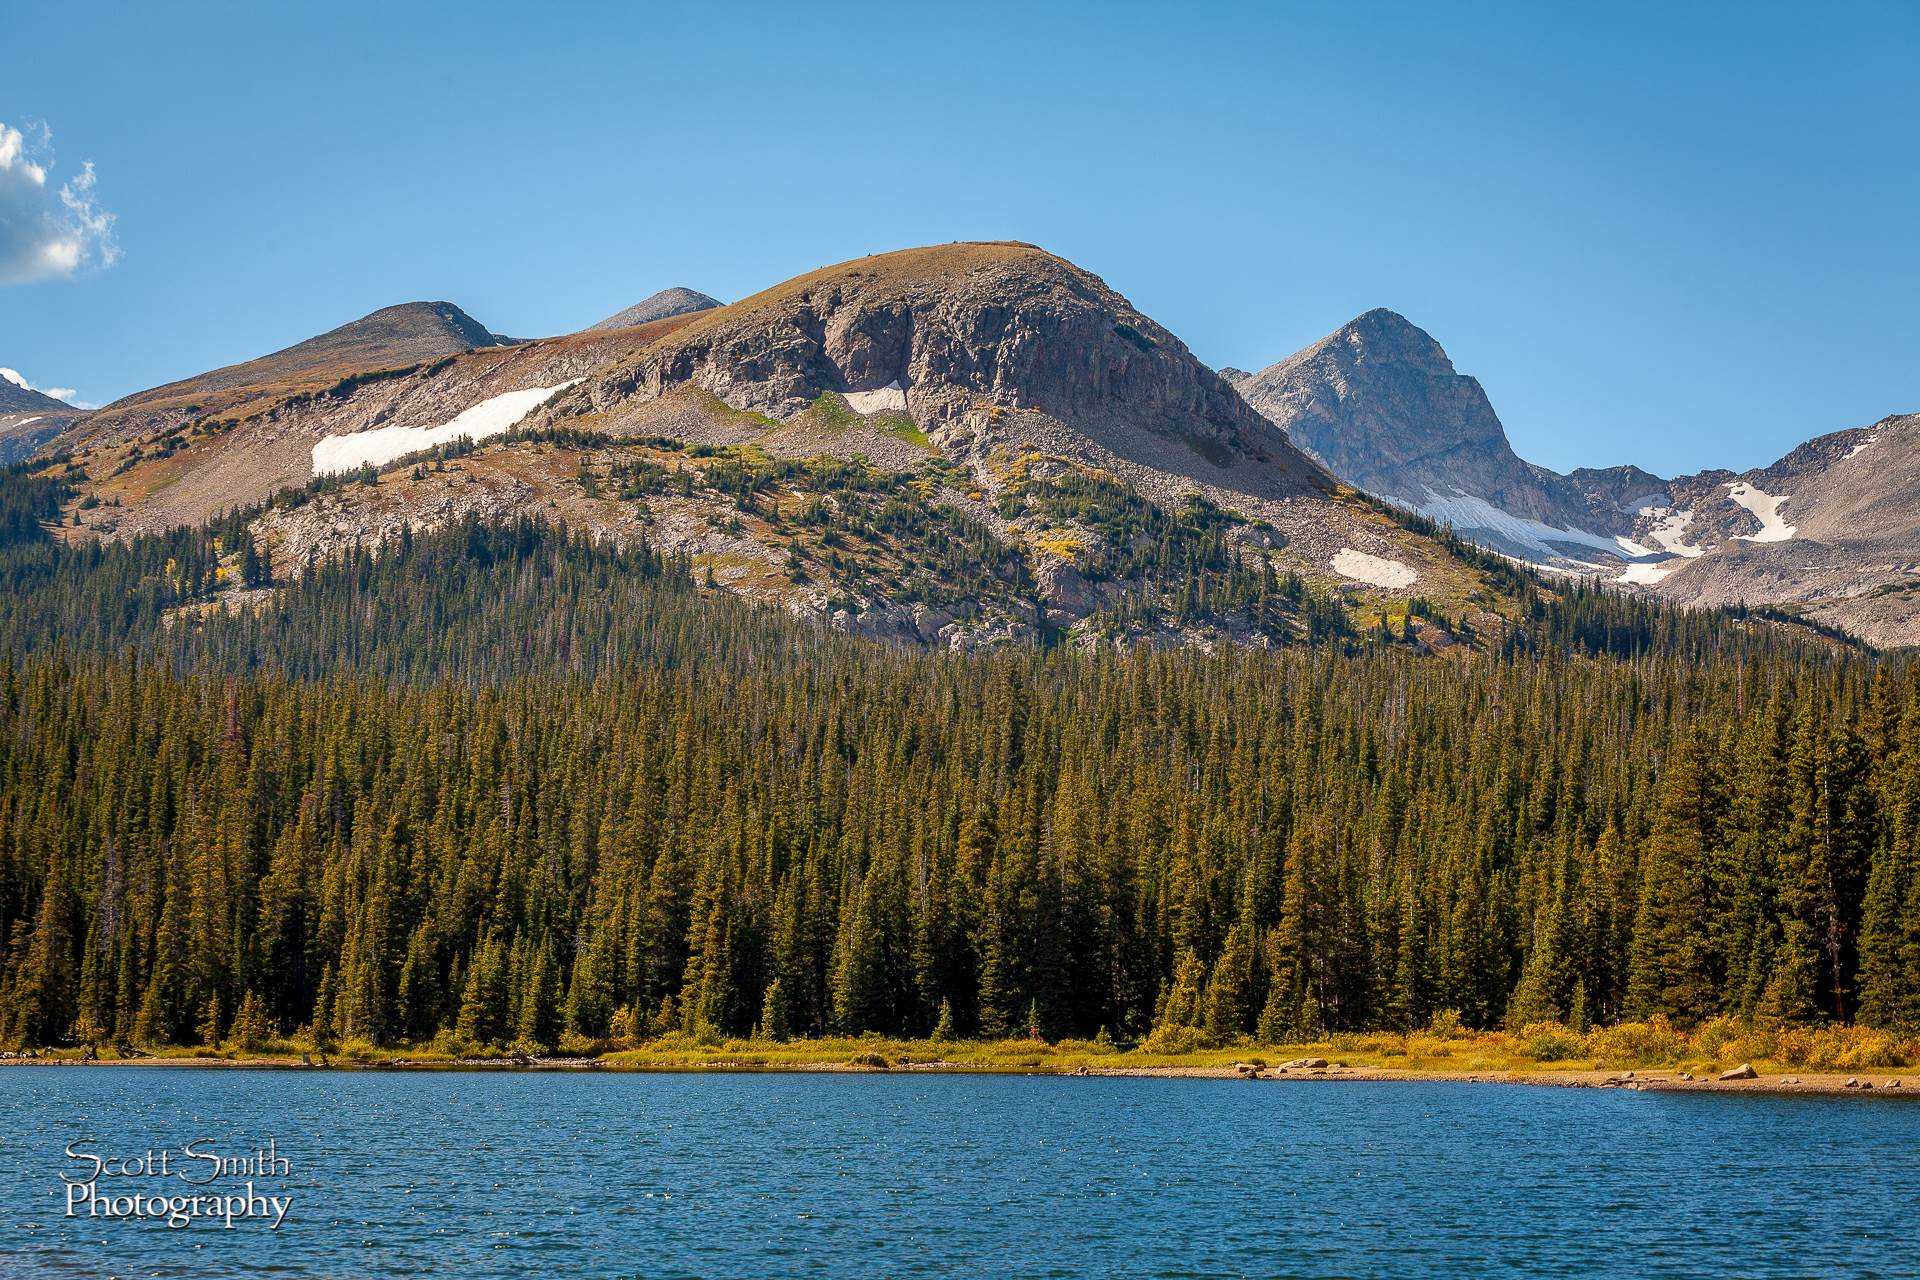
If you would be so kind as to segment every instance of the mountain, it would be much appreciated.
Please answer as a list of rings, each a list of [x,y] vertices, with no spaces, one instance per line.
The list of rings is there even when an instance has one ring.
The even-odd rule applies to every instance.
[[[1872,425],[1818,436],[1769,466],[1738,473],[1712,471],[1671,481],[1664,504],[1639,508],[1635,536],[1662,553],[1627,570],[1668,599],[1689,605],[1770,604],[1786,608],[1885,648],[1920,644],[1920,414],[1892,415]]]
[[[1594,500],[1569,479],[1517,458],[1480,382],[1457,372],[1438,342],[1392,310],[1369,311],[1303,351],[1244,378],[1236,385],[1250,404],[1286,431],[1289,438],[1343,479],[1384,498],[1451,525],[1462,534],[1503,553],[1530,561],[1616,548],[1610,531],[1627,527],[1615,508]]]
[[[471,350],[510,346],[516,341],[491,332],[458,307],[448,302],[411,302],[385,308],[317,336],[244,363],[224,367],[124,397],[97,411],[84,426],[87,440],[132,440],[199,419],[244,417],[290,395],[316,392],[356,375],[418,365]]]
[[[1137,555],[1140,529],[1087,517],[1061,490],[1105,487],[1166,512],[1201,503],[1239,523],[1231,542],[1275,553],[1262,559],[1338,590],[1354,586],[1403,598],[1413,589],[1465,605],[1480,577],[1433,541],[1396,527],[1347,495],[1173,336],[1090,273],[1028,243],[965,242],[872,256],[816,271],[709,313],[561,395],[528,420],[552,428],[585,422],[620,435],[666,434],[710,444],[747,444],[784,456],[860,456],[900,469],[933,462],[946,468],[940,499],[986,522],[996,536],[1033,552],[1047,622],[1080,628],[1129,590],[1108,576],[1112,563]]]
[[[1046,418],[1064,442],[1147,463],[1160,472],[1202,478],[1210,471],[1232,472],[1238,481],[1278,497],[1321,491],[1326,479],[1167,332],[1090,274],[1029,244],[963,243],[865,258],[805,275],[710,313],[574,392],[575,407],[645,422],[659,396],[675,387],[697,386],[736,409],[787,422],[830,393],[860,413],[898,413],[957,448],[1006,435],[1002,418]],[[1047,428],[1029,423],[1021,429],[1049,435]]]
[[[1766,606],[1797,613],[1882,647],[1920,643],[1920,437],[1911,414],[1814,439],[1771,466],[1740,473],[1718,470],[1667,480],[1634,465],[1581,469],[1565,476],[1518,458],[1479,381],[1459,374],[1434,338],[1390,310],[1369,312],[1301,352],[1234,382],[1241,394],[1306,452],[1358,487],[1443,522],[1483,546],[1559,573],[1592,576],[1684,604]]]
[[[0,415],[43,413],[79,412],[72,405],[34,389],[18,374],[10,368],[0,368]]]
[[[283,489],[304,487],[319,474],[385,461],[409,442],[462,423],[443,438],[503,431],[531,408],[530,389],[555,390],[685,322],[677,317],[636,328],[525,341],[500,339],[470,348],[456,345],[486,333],[449,304],[409,304],[382,312],[282,352],[127,398],[79,422],[53,445],[72,451],[89,478],[91,528],[121,537],[205,522],[227,511],[264,502]]]
[[[83,410],[32,388],[20,375],[10,368],[0,368],[0,465],[11,465],[28,457],[45,442],[61,433],[70,423],[84,414]]]
[[[208,521],[283,496],[249,520],[282,577],[407,529],[418,533],[464,519],[537,518],[690,558],[706,590],[727,592],[868,634],[959,648],[1059,633],[1081,638],[1280,643],[1393,617],[1396,634],[1432,647],[1499,631],[1525,607],[1504,568],[1402,524],[1328,475],[1163,328],[1089,272],[1026,243],[960,243],[873,256],[812,272],[735,303],[630,326],[469,350],[398,368],[328,365],[325,380],[288,374],[284,353],[188,382],[223,382],[226,408],[211,411],[204,395],[145,432],[80,428],[63,538],[122,537]],[[164,388],[125,404],[183,400]],[[427,466],[400,461],[438,448]]]
[[[717,308],[723,304],[704,293],[677,286],[659,292],[642,301],[591,326],[588,330],[603,330],[629,328],[680,315]]]

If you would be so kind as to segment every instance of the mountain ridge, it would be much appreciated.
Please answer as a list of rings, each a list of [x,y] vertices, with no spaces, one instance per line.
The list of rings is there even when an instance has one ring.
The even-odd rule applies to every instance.
[[[11,465],[26,459],[47,441],[57,436],[87,411],[33,388],[15,370],[0,367],[0,465]]]
[[[1519,617],[1516,582],[1360,498],[1297,449],[1174,336],[1086,270],[1024,242],[963,242],[872,256],[808,272],[727,306],[691,311],[648,324],[461,351],[418,365],[291,379],[268,357],[269,383],[232,388],[218,417],[196,402],[133,432],[79,430],[61,537],[119,539],[205,521],[294,493],[248,519],[281,574],[392,536],[464,519],[556,519],[617,541],[644,541],[714,567],[709,586],[867,633],[960,648],[1047,635],[1266,644],[1320,633],[1357,608],[1416,643],[1442,645]],[[839,519],[864,532],[842,551]],[[432,466],[401,461],[439,446]]]
[[[1560,474],[1517,457],[1481,384],[1457,372],[1435,339],[1393,312],[1375,308],[1305,349],[1233,383],[1245,398],[1312,455],[1349,483],[1447,524],[1474,542],[1556,573],[1599,577],[1624,589],[1649,591],[1680,604],[1761,605],[1794,609],[1881,646],[1920,644],[1920,438],[1906,428],[1913,415],[1890,415],[1873,426],[1815,436],[1770,465],[1738,472],[1718,469],[1667,479],[1630,464]],[[1852,461],[1875,447],[1885,466]]]
[[[330,330],[247,361],[227,365],[121,397],[89,415],[79,426],[80,435],[62,443],[103,438],[124,441],[155,434],[197,419],[240,416],[291,395],[318,391],[353,376],[425,363],[467,351],[515,345],[519,340],[493,333],[452,302],[420,301],[385,306]]]

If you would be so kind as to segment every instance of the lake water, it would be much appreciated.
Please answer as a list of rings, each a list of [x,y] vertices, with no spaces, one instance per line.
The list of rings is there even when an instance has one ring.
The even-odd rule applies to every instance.
[[[512,1277],[1023,1276],[1920,1276],[1920,1107],[1894,1099],[1714,1097],[1446,1083],[1314,1083],[931,1075],[298,1073],[225,1070],[0,1068],[0,1276]],[[292,1199],[281,1227],[241,1217],[230,1230],[203,1217],[178,1230],[152,1219],[66,1217],[69,1142],[105,1156],[184,1148],[235,1156],[271,1139],[288,1163],[255,1180],[255,1191]],[[244,1177],[192,1188],[170,1173],[100,1176],[100,1196],[229,1191]]]

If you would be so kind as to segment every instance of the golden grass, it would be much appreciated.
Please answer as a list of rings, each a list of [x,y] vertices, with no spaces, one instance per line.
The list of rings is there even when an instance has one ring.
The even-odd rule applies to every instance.
[[[1522,1073],[1533,1075],[1608,1069],[1680,1069],[1706,1073],[1749,1062],[1766,1075],[1786,1070],[1842,1071],[1906,1067],[1920,1060],[1920,1041],[1862,1027],[1772,1028],[1721,1018],[1685,1032],[1658,1018],[1579,1033],[1556,1023],[1536,1023],[1515,1031],[1468,1031],[1443,1015],[1427,1028],[1410,1032],[1342,1033],[1269,1045],[1248,1040],[1206,1045],[1197,1032],[1151,1038],[1146,1045],[1124,1049],[1103,1040],[931,1040],[864,1035],[781,1041],[674,1032],[626,1045],[577,1043],[567,1047],[576,1056],[594,1057],[611,1067],[663,1069],[777,1069],[935,1066],[987,1070],[1226,1070],[1240,1063],[1267,1066],[1313,1056],[1353,1067],[1420,1073]],[[352,1040],[331,1049],[331,1058],[372,1065],[398,1058],[423,1065],[508,1057],[512,1050],[442,1041],[379,1046]],[[273,1061],[316,1051],[310,1042],[300,1037],[272,1041],[253,1052],[230,1043],[218,1048],[170,1046],[151,1049],[149,1057]],[[81,1056],[79,1049],[60,1049],[42,1055],[72,1060]],[[103,1046],[99,1056],[112,1061],[118,1053]],[[1155,1040],[1178,1048],[1154,1049]]]

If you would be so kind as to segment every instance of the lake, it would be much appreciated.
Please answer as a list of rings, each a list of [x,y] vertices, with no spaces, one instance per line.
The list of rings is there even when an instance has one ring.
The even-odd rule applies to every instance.
[[[0,1275],[15,1278],[94,1276],[780,1276],[1920,1276],[1920,1107],[1894,1099],[1682,1095],[1450,1083],[1333,1083],[898,1074],[626,1074],[291,1072],[133,1068],[0,1068],[0,1169],[5,1170]],[[242,1190],[251,1170],[262,1217],[213,1218],[67,1217],[67,1174],[82,1182],[91,1164],[65,1155],[68,1148],[122,1161],[94,1180],[95,1208],[127,1210],[134,1194],[174,1197]],[[269,1143],[279,1160],[199,1187],[181,1180]],[[289,1202],[279,1229],[269,1227],[268,1193]],[[176,1161],[164,1175],[139,1162],[150,1149]]]

